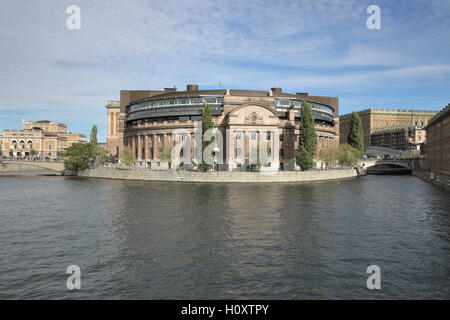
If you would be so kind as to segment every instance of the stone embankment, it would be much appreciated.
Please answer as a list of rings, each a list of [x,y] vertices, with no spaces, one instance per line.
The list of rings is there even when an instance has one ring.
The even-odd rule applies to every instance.
[[[256,183],[289,182],[309,182],[329,180],[337,180],[355,177],[357,176],[357,170],[353,168],[349,169],[330,170],[294,171],[262,172],[236,172],[220,171],[208,172],[186,171],[182,170],[178,171],[172,170],[162,171],[152,170],[130,167],[111,166],[109,167],[101,166],[93,169],[89,169],[79,173],[78,176],[87,177],[112,179],[135,180],[162,181],[185,182],[218,183]]]
[[[8,164],[1,162],[0,165],[0,173],[4,173],[19,172],[35,170],[41,169],[41,168],[27,164],[25,165],[21,163],[8,163]]]

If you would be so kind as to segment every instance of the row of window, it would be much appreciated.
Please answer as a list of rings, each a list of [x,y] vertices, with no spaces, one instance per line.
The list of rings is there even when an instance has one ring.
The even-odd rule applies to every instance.
[[[136,120],[132,121],[128,121],[126,124],[127,126],[140,124],[145,123],[156,123],[166,121],[190,121],[188,120],[196,121],[200,121],[202,120],[202,116],[193,115],[191,116],[175,116],[159,117],[155,117]]]
[[[234,132],[236,140],[240,140],[243,132],[239,131],[236,131]],[[252,140],[256,140],[256,135],[257,137],[256,131],[251,131],[250,134]],[[266,132],[266,140],[271,140],[271,132]],[[281,133],[279,136],[279,141],[283,141],[283,136]]]
[[[288,111],[287,107],[294,105],[294,110],[298,112],[301,108],[303,101],[276,98],[275,101],[275,106],[278,107],[286,107],[284,108],[279,108],[281,112],[282,111]],[[313,109],[328,113],[328,114],[333,115],[334,111],[331,107],[317,103],[309,102],[308,103],[311,107]]]
[[[151,108],[152,113],[173,112],[188,112],[186,111],[202,112],[203,108],[203,106],[196,106],[194,107],[177,107],[179,108],[173,107],[164,107],[156,109],[152,109]],[[132,112],[133,116],[137,116],[142,114],[146,114],[151,109],[147,108],[145,109],[139,109],[139,111],[136,111]],[[223,111],[223,106],[213,106],[211,107],[212,111]],[[130,110],[129,115],[131,112]]]
[[[223,97],[198,97],[194,98],[183,98],[169,99],[157,100],[141,102],[131,105],[128,109],[128,114],[139,110],[143,110],[156,109],[166,107],[186,106],[193,105],[201,105],[205,103],[213,105],[223,104]]]
[[[236,148],[235,151],[235,157],[238,158],[242,157],[242,149],[240,148]],[[284,157],[284,149],[279,149],[279,157]],[[272,156],[272,152],[271,148],[268,148],[267,151],[267,156],[270,157]]]
[[[375,128],[384,126],[383,125],[384,122],[386,127],[389,127],[390,123],[392,128],[393,127],[396,125],[399,126],[402,124],[404,126],[408,126],[406,125],[412,126],[413,123],[412,120],[407,121],[405,120],[402,121],[398,120],[384,120],[379,120],[375,119],[374,122],[374,126]],[[415,121],[415,126],[419,126],[419,123],[422,128],[425,124],[425,123],[426,122],[422,121],[421,122]]]
[[[315,120],[329,122],[333,123],[333,115],[331,114],[326,113],[322,111],[315,111],[313,108],[312,113],[312,114]],[[288,110],[288,108],[279,108],[280,107],[276,108],[277,113],[278,112],[287,112]],[[294,113],[296,117],[299,117],[300,115],[300,109],[295,109],[294,107]]]

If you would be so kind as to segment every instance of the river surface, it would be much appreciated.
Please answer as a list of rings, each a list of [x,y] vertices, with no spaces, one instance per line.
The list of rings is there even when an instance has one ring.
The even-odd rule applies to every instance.
[[[205,184],[144,182],[58,177],[30,177],[2,176],[0,183],[0,299],[316,299],[449,299],[450,269],[450,194],[413,176],[369,176],[346,180],[306,184]],[[66,288],[67,268],[72,264],[81,268],[81,289],[71,291]],[[381,289],[369,290],[366,285],[368,265],[379,265],[381,272]]]

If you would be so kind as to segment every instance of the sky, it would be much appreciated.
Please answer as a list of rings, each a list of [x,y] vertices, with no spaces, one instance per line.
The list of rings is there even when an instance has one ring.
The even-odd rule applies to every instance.
[[[321,0],[273,1],[254,0],[200,1],[189,0],[139,1],[42,0],[38,1],[1,0],[0,8],[0,129],[22,129],[22,120],[50,120],[67,123],[69,131],[89,134],[93,123],[98,126],[98,141],[106,141],[106,105],[108,100],[120,100],[120,90],[149,90],[175,86],[181,90],[188,84],[198,84],[201,89],[215,89],[221,81],[221,88],[267,90],[273,87],[282,87],[284,92],[308,92],[312,95],[338,96],[340,114],[371,108],[386,108],[440,110],[450,102],[450,0]],[[70,15],[66,11],[70,5],[77,5],[81,11],[81,28],[71,30],[65,24]],[[366,11],[369,5],[379,5],[381,16],[381,29],[368,29],[366,21],[372,15]]]

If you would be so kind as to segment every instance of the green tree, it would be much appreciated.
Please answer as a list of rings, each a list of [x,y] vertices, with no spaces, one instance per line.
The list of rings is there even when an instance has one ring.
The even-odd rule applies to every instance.
[[[364,152],[363,131],[361,118],[359,116],[356,112],[352,112],[350,126],[350,130],[349,134],[347,138],[347,143],[351,146],[359,150],[360,155],[358,156],[360,157],[362,156]]]
[[[256,156],[257,162],[256,167],[257,165],[257,171],[260,171],[262,167],[263,166],[267,166],[269,162],[270,159],[269,152],[271,152],[270,146],[268,144],[266,147],[266,153],[262,153],[262,155],[260,155],[260,143],[258,143],[256,149]]]
[[[90,152],[90,156],[94,159],[96,159],[98,150],[97,131],[97,126],[94,124],[92,127],[90,137],[89,146]]]
[[[319,159],[326,163],[326,167],[331,167],[336,164],[337,158],[337,149],[335,148],[329,148],[325,149],[322,149],[319,153]]]
[[[165,162],[171,162],[172,160],[172,156],[173,145],[167,143],[165,144],[164,144],[160,155],[160,159]]]
[[[312,114],[311,106],[307,103],[303,101],[300,114],[300,123],[299,146],[295,153],[296,161],[297,163],[303,171],[310,169],[314,166],[314,159],[316,155],[317,141],[315,129],[314,118]]]
[[[96,149],[97,149],[95,153],[96,155],[94,162],[97,164],[103,164],[108,162],[110,158],[110,154],[108,150],[105,147],[98,145]]]
[[[14,153],[13,154],[13,150],[10,150],[9,152],[9,156],[12,157],[13,157]]]
[[[135,154],[131,147],[124,147],[120,155],[120,159],[125,165],[129,165],[133,164],[136,160]]]
[[[205,158],[204,160],[205,154],[205,150],[207,146],[211,143],[215,141],[215,137],[212,137],[210,141],[203,141],[203,138],[206,131],[213,128],[214,124],[212,120],[212,110],[210,105],[209,104],[205,104],[202,115],[202,160],[198,167],[202,171],[207,171],[211,169],[212,165],[205,162]]]
[[[79,143],[73,143],[63,155],[64,159],[65,157],[64,164],[65,169],[75,175],[78,171],[86,170],[88,167],[88,163],[90,156],[89,144]]]
[[[31,149],[30,152],[30,156],[33,157],[38,153],[33,149]]]
[[[340,167],[347,166],[351,166],[357,163],[360,157],[360,151],[357,149],[347,144],[340,144],[336,151],[337,159],[338,164],[342,166]]]

